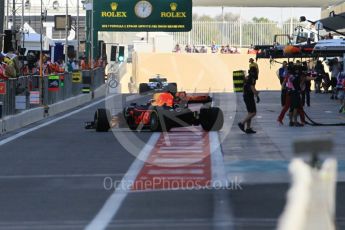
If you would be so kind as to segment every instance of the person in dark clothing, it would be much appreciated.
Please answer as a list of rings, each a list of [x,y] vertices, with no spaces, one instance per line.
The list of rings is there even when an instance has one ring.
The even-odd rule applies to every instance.
[[[310,99],[311,85],[311,81],[306,78],[306,75],[303,75],[301,79],[301,91],[302,101],[302,105],[305,106],[305,103],[309,108],[310,106]]]
[[[279,79],[281,86],[283,82],[287,73],[288,63],[285,61],[284,60],[280,69],[279,67],[278,74]]]
[[[335,59],[330,60],[328,64],[329,66],[329,70],[331,73],[330,85],[332,88],[332,94],[330,99],[337,99],[337,88],[336,90],[337,82],[337,78],[339,74],[342,70],[342,66],[340,62],[339,62],[337,58],[333,58]]]
[[[285,83],[284,85],[284,80],[286,76],[288,73],[287,68],[288,70],[288,63],[285,61],[284,61],[281,68],[279,68],[278,73],[279,80],[281,85],[281,102],[282,108],[285,104],[286,98],[286,93],[287,91]]]
[[[238,123],[239,128],[244,132],[248,134],[252,134],[257,133],[251,127],[251,122],[252,118],[256,115],[257,110],[256,109],[256,103],[259,103],[260,99],[258,95],[259,94],[257,90],[255,88],[255,80],[256,82],[255,76],[249,74],[246,78],[245,80],[243,92],[243,98],[246,105],[247,110],[248,114],[247,115],[244,119],[243,121]],[[257,100],[255,103],[255,96]]]
[[[290,93],[291,95],[291,104],[290,111],[292,114],[292,124],[290,121],[290,126],[303,126],[303,123],[301,123],[297,122],[298,111],[301,107],[301,93],[300,95],[301,89],[300,85],[301,79],[300,71],[297,68],[292,80],[293,87]]]
[[[315,80],[315,78],[309,77],[307,77],[305,72],[303,71],[305,70],[303,66],[296,66],[295,69],[294,74],[292,77],[292,89],[290,93],[291,93],[291,106],[290,111],[292,114],[292,119],[290,122],[290,126],[294,126],[298,127],[300,126],[304,126],[305,122],[305,113],[303,109],[303,105],[301,96],[303,81],[306,81]],[[301,121],[301,123],[297,122],[297,116],[300,115]]]
[[[314,68],[315,72],[316,72],[317,76],[315,80],[315,93],[321,93],[321,84],[325,74],[326,74],[324,68],[324,67],[322,63],[323,62],[319,60],[318,59]]]
[[[285,104],[277,120],[281,126],[282,124],[283,126],[283,120],[287,111],[290,109],[289,115],[290,121],[290,126],[300,126],[305,123],[305,118],[302,106],[301,107],[300,92],[300,77],[299,77],[301,70],[301,66],[295,65],[293,63],[289,63],[288,68],[288,74],[287,74],[283,83],[286,87],[287,92],[286,95],[286,99]],[[298,123],[297,122],[297,113],[300,115],[302,124]]]
[[[307,63],[303,61],[302,66],[301,84],[301,92],[302,100],[302,104],[304,107],[306,103],[309,108],[310,105],[310,99],[311,85],[311,81],[307,79],[308,71]]]

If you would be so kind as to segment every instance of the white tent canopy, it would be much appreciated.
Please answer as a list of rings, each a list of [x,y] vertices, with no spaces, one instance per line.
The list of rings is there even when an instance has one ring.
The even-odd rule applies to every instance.
[[[40,37],[41,35],[34,30],[28,23],[25,23],[24,26],[24,36],[22,40],[21,40],[23,47],[27,48],[27,50],[40,50]],[[42,35],[43,46],[43,50],[49,50],[49,46],[54,45],[54,42],[46,36]]]

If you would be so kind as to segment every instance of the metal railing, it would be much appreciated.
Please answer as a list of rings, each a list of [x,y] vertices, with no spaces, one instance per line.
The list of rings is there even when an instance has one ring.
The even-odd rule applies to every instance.
[[[297,22],[291,23],[287,23],[279,24],[281,23],[263,22],[259,23],[252,22],[230,21],[193,21],[193,29],[189,32],[175,32],[171,33],[176,43],[185,45],[187,44],[199,46],[204,45],[209,45],[213,42],[219,45],[228,45],[235,47],[248,47],[252,44],[257,45],[273,44],[274,34],[287,34],[291,35],[294,31],[295,27],[302,24]],[[282,44],[287,41],[278,41]]]
[[[50,105],[63,100],[82,94],[82,88],[86,86],[93,90],[104,84],[104,68],[97,68],[93,70],[82,70],[82,82],[73,82],[72,73],[55,74],[59,77],[59,86],[57,90],[49,90],[49,76],[44,76],[41,80],[40,76],[36,75],[23,76],[16,78],[12,78],[2,81],[2,84],[5,84],[6,92],[5,94],[0,94],[0,109],[2,109],[2,114],[0,110],[1,116],[13,115],[27,109],[34,108],[43,105]],[[32,97],[35,92],[40,94],[35,98]]]

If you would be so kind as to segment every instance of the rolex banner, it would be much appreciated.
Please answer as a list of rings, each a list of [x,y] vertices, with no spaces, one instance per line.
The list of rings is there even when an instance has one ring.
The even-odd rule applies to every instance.
[[[190,31],[192,28],[192,0],[103,0],[101,1],[94,1],[93,11],[94,13],[94,29],[100,31]]]

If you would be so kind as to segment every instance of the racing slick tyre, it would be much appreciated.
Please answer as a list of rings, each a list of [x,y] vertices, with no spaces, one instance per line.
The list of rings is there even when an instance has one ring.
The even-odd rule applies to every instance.
[[[130,130],[136,130],[138,126],[135,122],[134,118],[132,116],[128,114],[127,109],[128,111],[128,107],[126,108],[124,108],[122,114],[123,117],[126,122],[127,125]]]
[[[150,130],[154,132],[161,131],[161,126],[159,117],[157,112],[156,111],[152,111],[150,115]]]
[[[127,123],[130,130],[136,130],[138,126],[137,124],[136,126],[134,119],[132,117],[128,117],[126,120]]]
[[[202,127],[205,131],[219,131],[223,126],[224,121],[224,117],[223,113],[221,109],[217,107],[213,107],[209,108],[201,108],[200,111],[199,117],[200,123]]]
[[[172,127],[172,125],[169,119],[167,119],[167,115],[166,113],[167,111],[163,109],[158,107],[153,110],[150,115],[150,130],[154,132],[169,132]]]
[[[139,86],[139,94],[143,94],[149,92],[150,90],[150,89],[147,83],[140,83]]]
[[[106,132],[110,129],[109,120],[108,122],[108,117],[110,117],[110,114],[108,110],[104,109],[97,109],[96,113],[95,111],[94,120],[95,128],[97,132]]]
[[[167,88],[168,91],[174,95],[177,93],[177,84],[175,83],[168,83]]]

